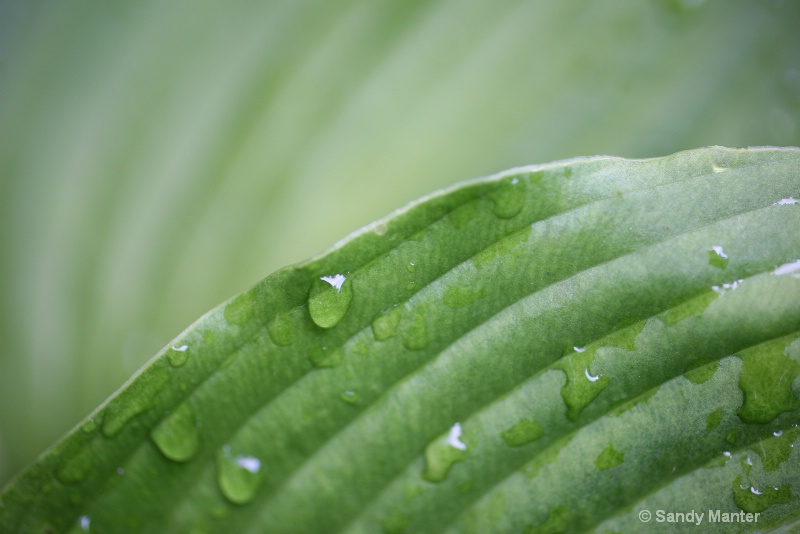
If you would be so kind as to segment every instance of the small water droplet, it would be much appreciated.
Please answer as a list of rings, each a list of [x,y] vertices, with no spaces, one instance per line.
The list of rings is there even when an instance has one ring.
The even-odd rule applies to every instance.
[[[373,320],[371,324],[374,337],[378,341],[384,341],[396,336],[397,329],[401,316],[402,309],[396,305],[395,306],[378,313]]]
[[[97,426],[96,422],[95,422],[94,418],[90,418],[84,422],[81,427],[81,428],[83,432],[88,434],[93,432],[96,430]]]
[[[416,266],[415,262],[409,262],[406,267],[407,271],[410,273],[412,273],[416,271]]]
[[[341,348],[323,346],[319,348],[312,350],[309,356],[311,363],[318,368],[331,368],[336,367],[342,363],[343,355]]]
[[[193,412],[191,408],[187,403],[183,403],[168,417],[151,431],[151,438],[161,452],[168,458],[177,462],[185,462],[192,458],[200,448],[200,430]]]
[[[81,515],[79,518],[78,522],[81,529],[85,532],[89,532],[91,520],[89,516],[87,515]]]
[[[456,423],[448,432],[446,436],[442,436],[427,446],[425,453],[425,466],[422,475],[424,479],[430,482],[439,482],[445,479],[453,464],[464,460],[467,456],[467,445],[460,440],[462,431],[460,423]]]
[[[427,347],[430,341],[425,318],[425,310],[420,306],[415,309],[407,312],[402,318],[399,325],[399,330],[402,343],[405,348],[409,350],[421,350]]]
[[[503,219],[508,219],[513,217],[520,213],[524,205],[525,199],[524,192],[519,184],[519,180],[515,177],[512,179],[505,179],[498,185],[496,189],[489,194],[489,198],[493,203],[492,213],[496,216]]]
[[[537,421],[532,421],[527,419],[523,419],[505,431],[501,432],[501,437],[509,447],[518,447],[532,442],[542,437],[544,433],[542,425]]]
[[[723,451],[723,455],[728,458],[731,458],[732,456],[731,452],[727,451]]]
[[[774,205],[794,205],[800,203],[798,200],[793,198],[794,197],[788,197],[790,198],[785,198],[781,199],[773,204]]]
[[[225,445],[219,453],[217,459],[218,468],[217,479],[220,490],[229,501],[235,504],[246,504],[252,500],[263,478],[263,471],[261,462],[258,458],[248,455],[236,455],[231,452],[230,446]]]
[[[615,449],[613,445],[610,445],[599,454],[594,463],[598,470],[603,471],[611,469],[620,465],[624,462],[624,452],[620,452]]]
[[[323,328],[331,328],[339,323],[349,309],[353,296],[352,285],[344,275],[338,274],[332,276],[324,276],[314,280],[310,290],[308,304],[311,317],[316,324]]]
[[[586,347],[580,347],[574,346],[573,348],[575,352],[577,352],[581,353],[586,351]]]
[[[483,289],[476,291],[471,289],[459,287],[451,287],[446,290],[443,299],[444,303],[449,307],[453,309],[457,309],[465,307],[484,297],[487,292]]]
[[[781,265],[774,270],[772,274],[778,276],[780,276],[793,273],[800,270],[800,259],[790,262]]]
[[[182,345],[180,346],[173,346],[167,354],[168,362],[174,367],[180,367],[184,365],[188,360],[189,355],[188,352],[188,345]]]
[[[708,264],[715,267],[720,269],[724,269],[727,267],[729,260],[728,255],[724,251],[722,246],[716,245],[718,246],[712,246],[708,253]]]
[[[81,482],[91,473],[94,466],[94,460],[89,448],[84,448],[75,456],[67,461],[56,473],[57,478],[62,482],[66,484],[73,484]]]
[[[124,475],[125,471],[124,468],[120,467],[119,466],[116,470],[116,473],[121,476]]]
[[[340,398],[347,403],[353,405],[357,404],[361,398],[359,394],[355,391],[351,390],[347,390],[340,395]]]
[[[287,346],[291,345],[294,339],[295,329],[293,319],[289,313],[283,314],[276,314],[267,324],[268,333],[272,341],[279,346]]]

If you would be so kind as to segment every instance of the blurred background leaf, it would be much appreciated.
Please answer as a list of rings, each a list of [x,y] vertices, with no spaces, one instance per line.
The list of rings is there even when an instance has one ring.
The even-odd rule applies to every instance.
[[[647,158],[703,145],[800,145],[800,3],[787,1],[497,1],[280,0],[102,2],[98,0],[38,1],[7,0],[0,3],[0,204],[3,219],[0,237],[0,288],[0,485],[115,389],[156,351],[203,312],[276,269],[316,253],[345,234],[440,186],[519,165],[594,153]]]

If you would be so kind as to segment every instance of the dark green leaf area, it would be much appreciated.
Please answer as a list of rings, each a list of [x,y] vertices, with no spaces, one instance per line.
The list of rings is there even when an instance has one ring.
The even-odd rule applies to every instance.
[[[743,356],[744,365],[739,384],[744,393],[744,404],[737,412],[744,421],[755,423],[766,423],[772,420],[780,413],[800,408],[800,400],[796,395],[797,388],[793,383],[800,373],[800,343],[796,343],[781,350],[777,348],[770,351],[753,352]]]

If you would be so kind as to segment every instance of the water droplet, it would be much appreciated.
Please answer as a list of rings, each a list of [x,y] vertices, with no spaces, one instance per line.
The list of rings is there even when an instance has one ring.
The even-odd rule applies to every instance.
[[[615,449],[613,445],[610,445],[599,454],[594,463],[598,470],[603,471],[611,469],[620,465],[624,462],[624,452],[620,452]]]
[[[720,269],[724,269],[727,267],[729,260],[728,255],[724,252],[723,247],[718,245],[716,246],[712,246],[708,253],[708,264],[715,267]]]
[[[254,297],[249,291],[236,297],[225,306],[224,313],[225,320],[230,324],[237,325],[242,325],[248,322],[254,316]]]
[[[183,403],[151,432],[151,439],[165,456],[173,461],[184,462],[192,458],[200,448],[200,430],[193,412],[187,403]]]
[[[778,276],[789,274],[800,270],[800,259],[790,262],[781,265],[774,270],[772,274]]]
[[[760,513],[775,504],[784,504],[790,502],[791,498],[791,489],[789,485],[784,485],[777,488],[773,486],[767,486],[762,490],[756,490],[753,486],[740,484],[743,476],[739,475],[732,485],[734,501],[737,506],[746,513]]]
[[[731,458],[732,456],[731,452],[727,451],[723,451],[723,455],[728,458]]]
[[[753,449],[761,458],[763,470],[767,472],[772,471],[776,471],[782,463],[788,459],[791,454],[793,441],[800,435],[800,429],[794,428],[784,431],[773,432],[773,438],[759,441],[759,446]]]
[[[313,282],[310,291],[308,303],[311,318],[317,325],[323,328],[331,328],[340,322],[348,310],[353,297],[352,284],[347,281],[347,277],[341,274],[337,274],[333,276],[323,276]]]
[[[736,151],[725,149],[719,149],[714,151],[713,158],[712,171],[715,173],[725,172],[736,166],[739,157]]]
[[[94,461],[90,449],[86,448],[80,451],[76,456],[66,461],[64,465],[56,473],[57,478],[62,482],[66,484],[74,484],[84,481],[91,472],[94,466]]]
[[[283,314],[276,314],[267,324],[268,333],[272,341],[279,346],[288,346],[292,344],[294,337],[295,329],[292,316],[288,313]]]
[[[160,365],[156,364],[148,368],[134,381],[116,397],[111,400],[105,413],[102,425],[102,432],[105,437],[111,438],[119,434],[133,417],[150,409],[158,395],[169,382],[169,367]]]
[[[168,362],[174,367],[180,367],[184,365],[188,360],[188,345],[182,345],[180,346],[173,346],[167,354]]]
[[[399,329],[402,344],[409,350],[421,350],[427,347],[429,343],[429,338],[425,318],[425,311],[421,306],[404,315],[400,322]]]
[[[774,205],[794,205],[800,203],[798,200],[793,198],[794,197],[788,197],[790,198],[785,198],[781,199],[773,204]]]
[[[717,428],[720,424],[722,420],[724,413],[723,407],[718,409],[710,413],[706,420],[706,430],[711,431]]]
[[[351,390],[347,390],[340,395],[341,399],[349,404],[354,405],[359,402],[361,398],[359,394],[355,391]]]
[[[218,484],[221,491],[228,500],[235,504],[246,504],[252,500],[263,478],[263,471],[261,462],[258,458],[248,455],[236,455],[231,452],[230,446],[225,445],[217,456],[218,472]]]
[[[572,518],[573,512],[571,508],[566,506],[550,506],[548,509],[546,520],[539,524],[531,526],[525,529],[525,534],[537,534],[558,533],[569,532],[573,530],[572,525]]]
[[[484,297],[486,293],[485,289],[474,291],[470,289],[458,287],[451,287],[446,290],[443,300],[447,306],[453,309],[463,308]]]
[[[409,262],[406,267],[407,271],[410,273],[412,273],[416,271],[416,264],[413,262]]]
[[[460,423],[456,423],[448,432],[446,436],[442,436],[437,439],[427,446],[425,453],[425,466],[422,475],[424,479],[430,482],[439,482],[445,479],[453,464],[464,460],[467,456],[467,445],[460,440],[462,431]]]
[[[97,427],[97,425],[94,419],[90,417],[90,418],[83,423],[81,427],[82,431],[87,434],[91,433],[95,431]]]
[[[336,367],[342,363],[343,355],[341,348],[323,346],[323,347],[312,350],[309,357],[310,360],[313,365],[318,368],[331,368]]]
[[[778,431],[773,432],[773,436],[778,437],[782,436],[783,433],[784,432],[780,430]]]
[[[124,475],[125,471],[124,468],[120,467],[119,466],[116,470],[116,473],[121,476]]]
[[[609,384],[609,378],[605,376],[592,377],[588,372],[588,368],[594,357],[594,352],[573,352],[552,367],[562,370],[566,376],[566,380],[560,391],[563,400],[567,408],[567,417],[574,422],[580,414]],[[584,372],[579,371],[584,368]]]
[[[800,374],[800,365],[783,352],[792,343],[780,340],[744,351],[739,354],[743,364],[739,379],[739,386],[744,395],[743,405],[736,412],[745,423],[756,424],[767,424],[776,418],[780,413],[800,409],[800,401],[792,391],[792,383]]]
[[[732,291],[737,289],[739,285],[743,283],[744,279],[740,279],[729,283],[724,283],[720,286],[711,286],[711,288],[716,294],[723,295],[729,291]]]
[[[575,352],[577,352],[581,353],[586,351],[586,347],[580,347],[574,346],[573,348]]]
[[[511,179],[506,178],[488,195],[493,204],[493,212],[495,216],[504,219],[509,219],[519,214],[523,207],[525,199],[524,192],[519,184],[519,180],[515,177]]]
[[[508,446],[513,447],[521,446],[535,441],[543,436],[544,432],[542,425],[537,421],[532,421],[527,419],[523,419],[511,427],[501,433],[502,438]]]
[[[384,341],[395,336],[397,332],[397,327],[401,318],[401,308],[396,305],[393,307],[378,313],[373,320],[371,324],[374,337],[378,341]]]
[[[88,532],[90,528],[91,518],[87,515],[81,515],[79,518],[78,522],[80,527],[84,532]]]

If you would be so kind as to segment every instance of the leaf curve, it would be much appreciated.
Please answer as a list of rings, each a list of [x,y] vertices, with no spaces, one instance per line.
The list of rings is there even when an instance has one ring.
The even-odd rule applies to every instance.
[[[341,241],[325,254],[280,271],[204,316],[180,335],[110,399],[5,490],[0,501],[0,531],[83,530],[157,532],[375,532],[627,531],[638,526],[638,509],[686,511],[694,507],[761,514],[758,529],[800,518],[800,454],[792,450],[800,434],[800,279],[800,207],[790,200],[800,196],[800,149],[726,149],[714,147],[646,160],[594,157],[516,169],[429,196]]]

